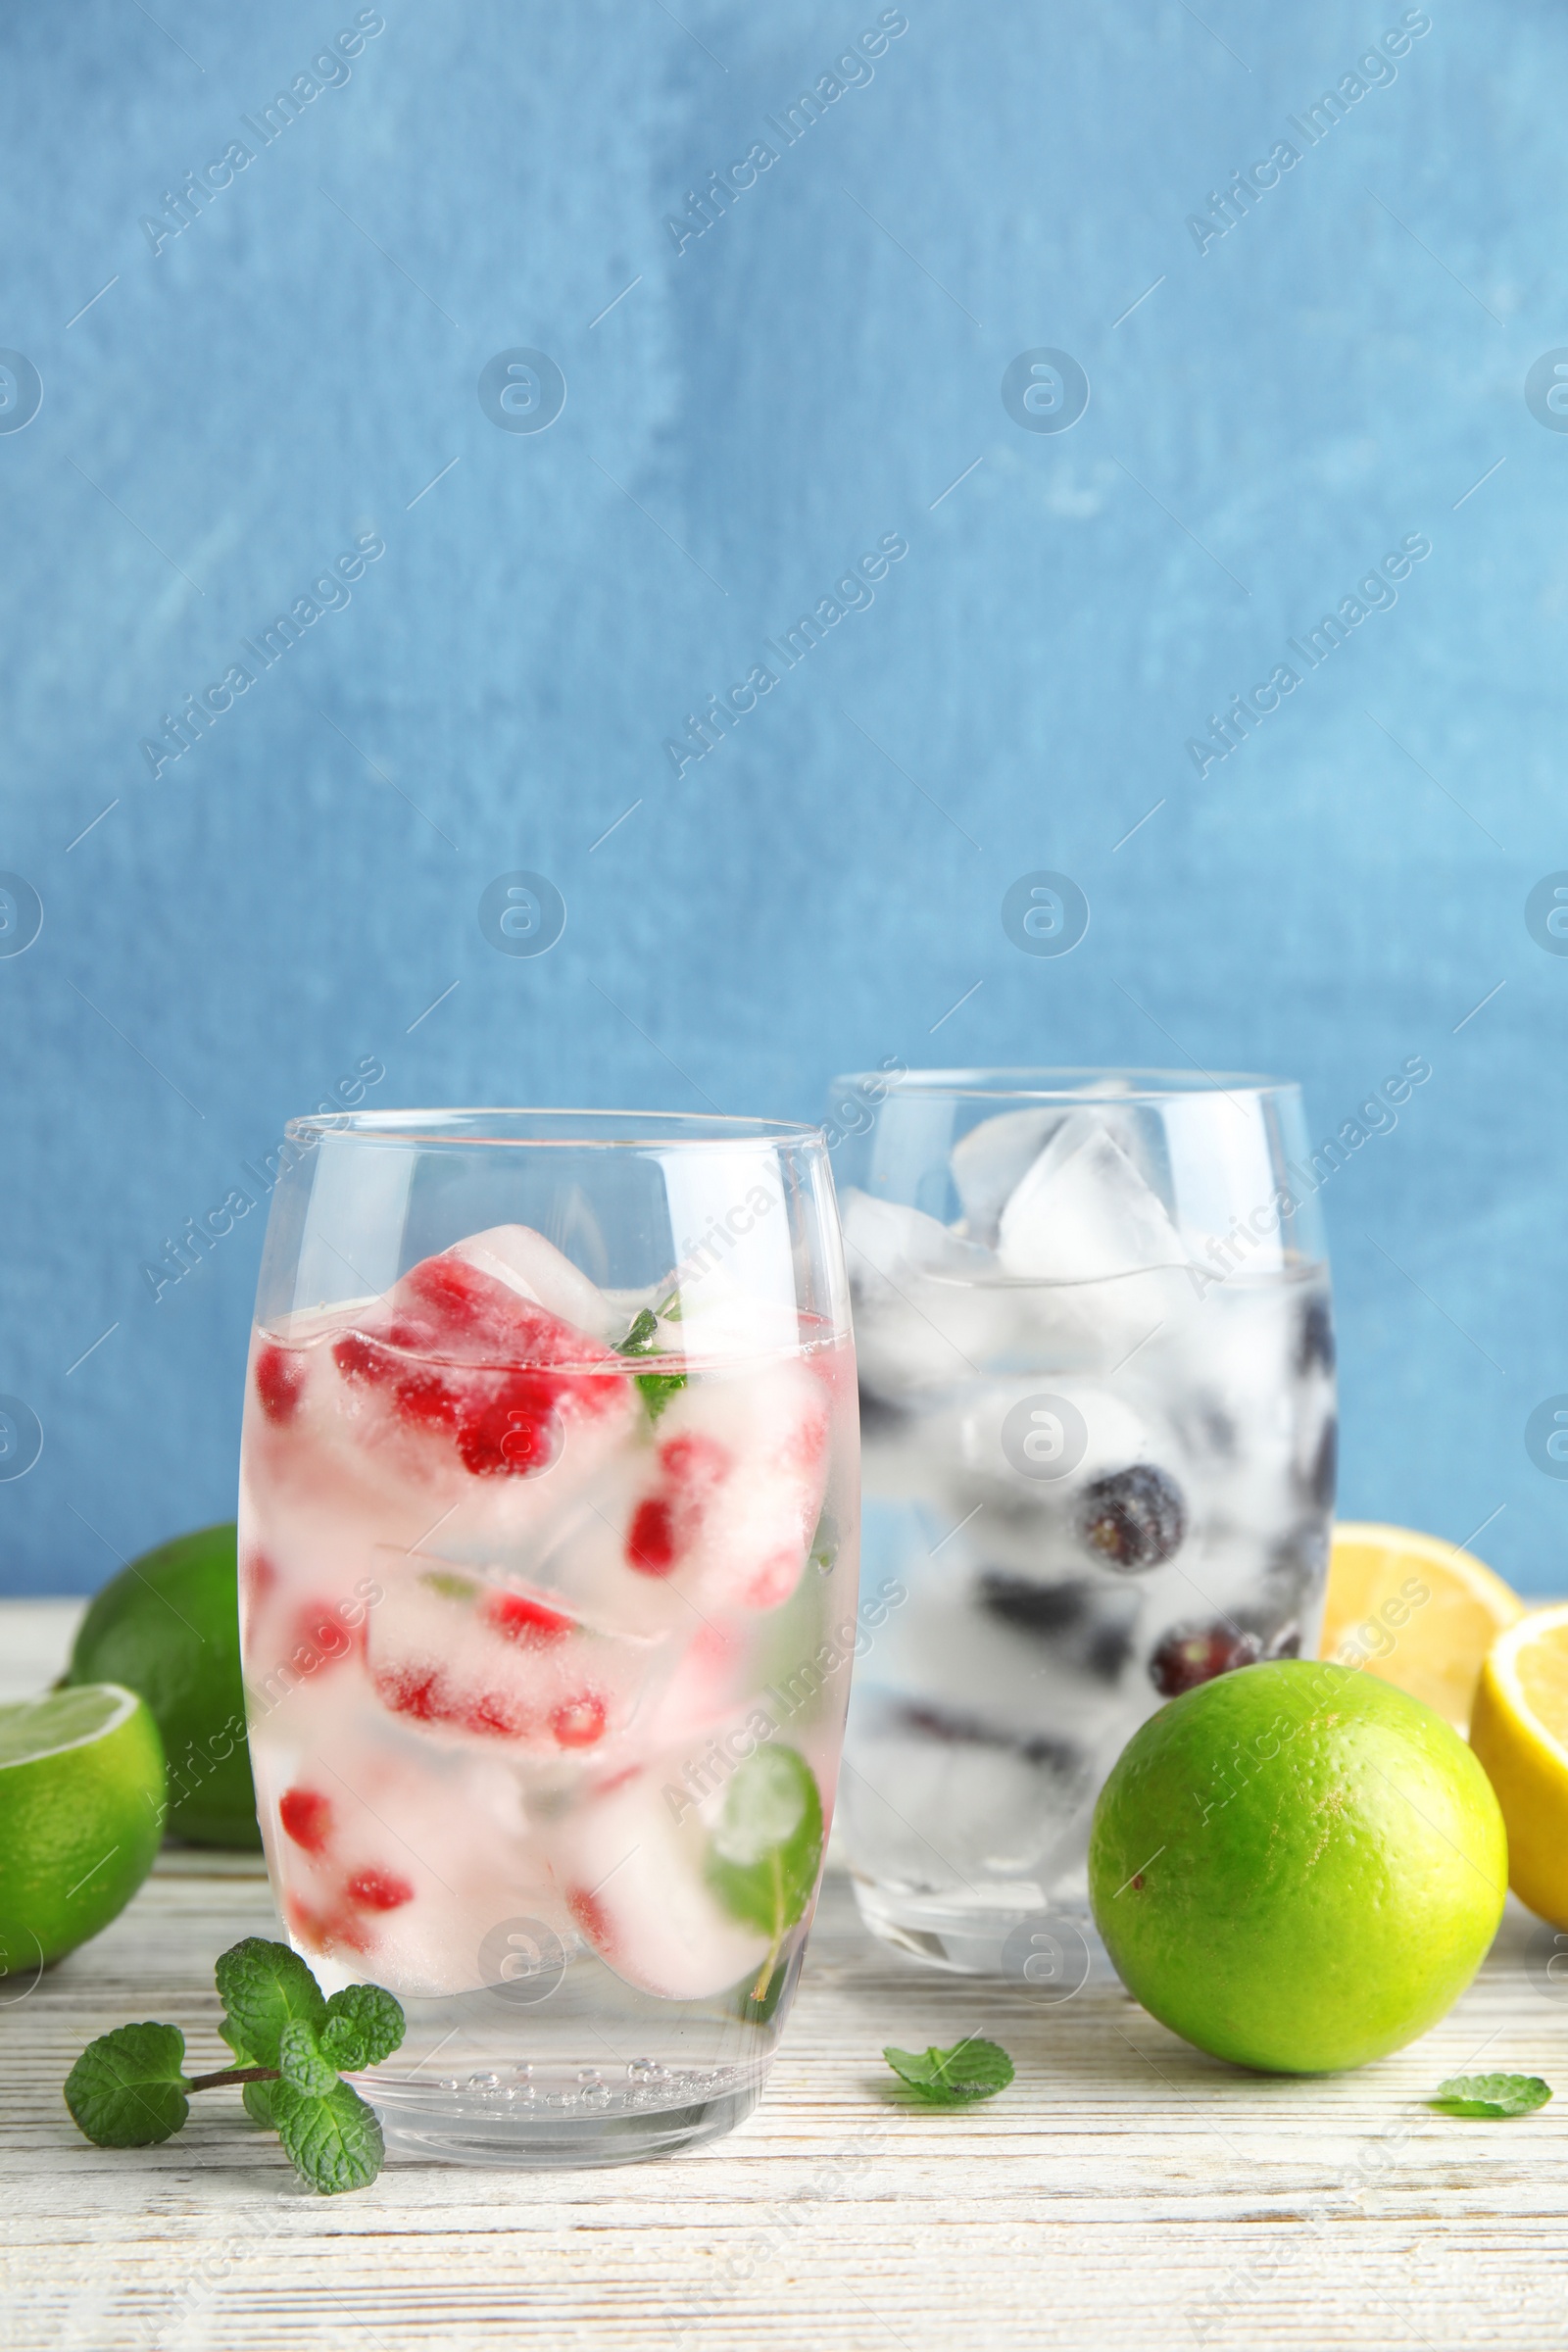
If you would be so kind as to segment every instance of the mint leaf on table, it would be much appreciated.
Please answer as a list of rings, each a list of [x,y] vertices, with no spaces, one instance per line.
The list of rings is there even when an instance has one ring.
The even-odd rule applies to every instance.
[[[226,2010],[220,2029],[233,2053],[234,2065],[193,2078],[184,2076],[184,2037],[176,2027],[153,2023],[125,2026],[88,2045],[73,2068],[65,2085],[66,2104],[83,2135],[105,2146],[156,2145],[177,2132],[188,2117],[188,2094],[230,2084],[242,2084],[245,2107],[256,2122],[275,2130],[298,2173],[323,2194],[364,2186],[376,2178],[385,2152],[375,2113],[337,2073],[376,2064],[400,2045],[405,2030],[404,2010],[391,1993],[373,1984],[350,1984],[326,2000],[308,1966],[287,1946],[254,1936],[229,1949],[216,1963],[217,1985]]]
[[[277,2070],[261,2066],[244,2047],[231,2021],[225,2018],[220,2024],[220,2031],[233,2052],[234,2067],[227,2072],[234,2078],[241,2081],[243,2105],[253,2121],[267,2129],[273,2128],[270,2101],[271,2079]],[[270,2079],[244,2079],[248,2076],[262,2076]]]
[[[278,2065],[283,2084],[309,2097],[325,2097],[339,2082],[336,2068],[321,2052],[315,2030],[306,2019],[294,2019],[284,2026],[279,2037]],[[275,2127],[279,2116],[275,2093],[270,2102]]]
[[[993,2096],[1014,2081],[1014,2067],[1006,2052],[992,2040],[971,2036],[947,2050],[933,2045],[922,2053],[911,2053],[889,2045],[882,2054],[895,2073],[928,2103],[945,2106],[959,2105]]]
[[[243,2083],[242,2096],[245,2109],[255,2123],[267,2130],[276,2129],[271,2102],[273,2083],[266,2081],[253,2081]]]
[[[297,2171],[322,2194],[332,2194],[367,2185],[376,2178],[384,2157],[383,2135],[373,2111],[349,2084],[336,2081],[324,2095],[311,2095],[282,2081],[272,2088],[272,2107],[279,2137]]]
[[[93,2041],[79,2056],[67,2079],[64,2093],[70,2114],[87,2138],[102,2146],[124,2147],[160,2144],[174,2134],[189,2116],[183,2035],[176,2027],[152,2022],[126,2025]]]
[[[1429,2104],[1436,2110],[1459,2117],[1479,2119],[1500,2119],[1532,2113],[1544,2105],[1553,2096],[1550,2086],[1540,2077],[1511,2074],[1496,2074],[1473,2077],[1457,2076],[1445,2081]]]
[[[406,2026],[405,2014],[396,1999],[382,1987],[367,1983],[345,1987],[328,1998],[326,2024],[318,2038],[320,2049],[336,2068],[353,2072],[381,2062],[401,2045]]]
[[[217,1986],[226,2013],[220,2030],[233,2049],[245,2048],[253,2063],[276,2068],[282,2029],[297,2018],[318,2029],[325,2022],[326,2002],[310,1969],[289,1946],[258,1937],[248,1937],[221,1955],[216,1965]]]

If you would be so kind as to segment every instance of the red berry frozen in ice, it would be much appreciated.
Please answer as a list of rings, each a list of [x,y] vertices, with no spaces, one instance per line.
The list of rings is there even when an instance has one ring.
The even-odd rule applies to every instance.
[[[662,1490],[642,1502],[634,1515],[627,1542],[627,1563],[645,1574],[667,1575],[687,1557],[700,1535],[710,1500],[737,1469],[735,1457],[728,1447],[700,1432],[670,1434],[657,1449]]]
[[[285,1791],[279,1803],[279,1816],[285,1834],[308,1854],[318,1855],[325,1849],[332,1829],[332,1807],[324,1795],[301,1787],[294,1787]]]
[[[661,1642],[600,1633],[537,1593],[488,1585],[456,1570],[428,1568],[392,1586],[368,1625],[368,1656],[372,1687],[388,1710],[438,1734],[515,1742],[530,1753],[549,1755],[596,1746],[627,1726],[662,1651]]]
[[[625,1556],[628,1565],[641,1574],[658,1577],[667,1576],[676,1563],[677,1551],[674,1506],[670,1496],[661,1494],[643,1498],[635,1507],[628,1532]]]
[[[608,1911],[591,1890],[583,1887],[570,1887],[565,1894],[566,1907],[573,1921],[588,1941],[601,1951],[608,1949],[613,1939],[613,1927]]]
[[[459,1453],[472,1475],[537,1476],[553,1467],[563,1445],[562,1417],[558,1405],[563,1384],[544,1375],[524,1371],[489,1384],[489,1393],[458,1396],[455,1412]]]
[[[346,1881],[346,1894],[357,1907],[387,1913],[414,1900],[415,1889],[409,1882],[388,1871],[368,1868],[353,1875]]]
[[[311,1602],[297,1612],[293,1622],[293,1645],[291,1663],[302,1671],[314,1672],[344,1661],[365,1644],[363,1627],[348,1627],[340,1610],[327,1602]]]
[[[255,1382],[259,1400],[269,1421],[278,1426],[285,1426],[294,1418],[305,1384],[307,1360],[301,1351],[267,1343],[259,1349],[255,1366]]]
[[[253,1604],[258,1604],[265,1600],[278,1585],[278,1572],[270,1557],[263,1550],[253,1549],[246,1553],[241,1566],[241,1583],[246,1598]]]
[[[1202,1626],[1172,1629],[1155,1650],[1150,1664],[1151,1679],[1163,1697],[1174,1697],[1223,1674],[1255,1662],[1263,1650],[1259,1637],[1252,1631],[1223,1622]]]
[[[534,1478],[550,1470],[561,1454],[568,1425],[631,1415],[632,1390],[621,1361],[602,1341],[563,1321],[507,1282],[450,1252],[422,1261],[402,1278],[385,1304],[368,1311],[332,1345],[332,1360],[351,1394],[370,1393],[405,1430],[454,1443],[460,1460],[473,1477]]]
[[[301,1941],[322,1957],[329,1958],[344,1949],[363,1955],[371,1948],[373,1937],[368,1927],[346,1909],[326,1910],[306,1902],[298,1896],[287,1896],[282,1907],[289,1925]]]
[[[574,1631],[574,1619],[522,1592],[498,1590],[484,1600],[482,1612],[487,1622],[506,1637],[526,1646],[539,1646],[555,1642]]]
[[[580,1748],[594,1745],[603,1739],[607,1720],[605,1704],[596,1693],[586,1692],[564,1703],[551,1716],[551,1727],[555,1740],[564,1748]]]
[[[824,1386],[804,1365],[777,1366],[684,1390],[669,1402],[656,1453],[652,1488],[636,1501],[628,1518],[624,1564],[645,1577],[677,1577],[716,1604],[767,1610],[786,1600],[799,1582],[821,1503],[827,1469],[828,1400]]]

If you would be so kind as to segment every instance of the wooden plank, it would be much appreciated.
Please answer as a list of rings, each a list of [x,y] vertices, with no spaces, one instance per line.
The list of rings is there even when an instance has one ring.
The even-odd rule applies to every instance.
[[[1567,2077],[1568,2008],[1527,1965],[1534,1922],[1513,1906],[1479,1982],[1445,2023],[1409,2051],[1349,2077],[1305,2082],[1245,2076],[1186,2048],[1108,1983],[1062,2004],[906,1967],[863,1936],[843,1875],[830,1876],[794,2017],[763,2106],[730,2138],[664,2162],[615,2172],[538,2174],[396,2164],[368,2192],[328,2202],[306,2192],[226,2092],[163,2150],[96,2151],[77,2136],[59,2098],[65,2073],[87,2038],[127,2018],[168,2016],[187,2026],[194,2058],[219,2061],[211,1961],[232,1939],[275,1925],[266,1878],[248,1859],[170,1853],[120,1921],[19,1996],[0,1991],[0,2192],[5,2204],[5,2341],[17,2347],[340,2347],[345,2337],[402,2352],[461,2352],[503,2339],[642,2352],[925,2347],[987,2352],[1009,2340],[1144,2352],[1152,2345],[1333,2347],[1568,2345],[1561,2265],[1568,2252],[1568,2099],[1512,2124],[1460,2124],[1422,2104],[1443,2076],[1476,2064]],[[984,2108],[943,2114],[907,2105],[879,2059],[881,2043],[946,2041],[991,2031],[1015,2056],[1018,2084]],[[27,1627],[0,1610],[0,1651],[16,1676],[24,1651],[46,1682],[69,1635],[66,1612],[30,1603]]]

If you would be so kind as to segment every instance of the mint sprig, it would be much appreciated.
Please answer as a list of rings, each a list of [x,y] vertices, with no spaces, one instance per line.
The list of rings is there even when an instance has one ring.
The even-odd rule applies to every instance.
[[[1481,2076],[1457,2076],[1445,2081],[1429,2104],[1438,2111],[1460,2117],[1478,2119],[1499,2119],[1532,2113],[1544,2105],[1553,2096],[1550,2086],[1540,2077],[1511,2074],[1496,2074]]]
[[[655,1345],[660,1319],[679,1319],[679,1292],[664,1300],[657,1310],[645,1307],[638,1312],[624,1338],[617,1344],[616,1352],[633,1357],[659,1355],[664,1352]],[[647,1405],[651,1420],[657,1421],[672,1397],[687,1385],[686,1374],[645,1372],[634,1375],[635,1383]]]
[[[177,2132],[188,2117],[190,2094],[229,2084],[242,2084],[245,2104],[254,2120],[275,2131],[300,2176],[324,2195],[367,2185],[375,2179],[385,2155],[381,2132],[373,2111],[339,2075],[378,2063],[400,2046],[406,2027],[402,2007],[387,1990],[372,1984],[350,1985],[326,1999],[305,1962],[285,1945],[251,1936],[221,1955],[216,1966],[217,1986],[225,2008],[220,2031],[234,2054],[235,2065],[194,2078],[184,2075],[184,2036],[177,2027],[154,2023],[127,2025],[94,2040],[79,2056],[65,2083],[65,2103],[84,2136],[102,2146],[158,2145]]]
[[[933,2045],[922,2053],[912,2053],[888,2045],[882,2054],[897,2075],[924,2100],[932,2105],[955,2106],[992,2097],[1014,2082],[1014,2067],[1007,2053],[993,2041],[971,2035],[948,2050]]]

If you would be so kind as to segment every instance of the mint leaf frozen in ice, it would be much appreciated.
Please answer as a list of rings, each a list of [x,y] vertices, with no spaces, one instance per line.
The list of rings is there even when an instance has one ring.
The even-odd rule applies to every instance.
[[[775,1954],[784,1935],[802,1918],[813,1891],[822,1855],[824,1823],[818,1788],[808,1762],[792,1747],[772,1744],[760,1747],[741,1765],[728,1784],[718,1823],[711,1836],[707,1864],[707,1883],[731,1916],[762,1931],[769,1938]]]
[[[656,1356],[664,1352],[655,1345],[661,1314],[674,1319],[678,1314],[678,1295],[672,1295],[658,1311],[646,1307],[640,1310],[617,1348],[617,1352],[633,1357]],[[634,1375],[635,1382],[648,1407],[651,1420],[657,1420],[675,1394],[686,1387],[686,1374],[645,1372]]]

